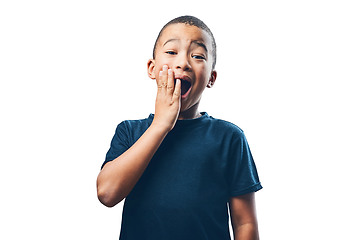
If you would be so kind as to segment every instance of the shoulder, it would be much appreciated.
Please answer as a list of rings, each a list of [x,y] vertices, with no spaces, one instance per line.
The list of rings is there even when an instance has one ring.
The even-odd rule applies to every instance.
[[[244,135],[244,132],[240,127],[233,123],[222,119],[215,118],[211,116],[209,116],[209,120],[213,126],[215,128],[219,129],[219,130],[231,133],[235,135]]]
[[[151,118],[151,116],[148,117],[148,118],[132,120],[125,120],[119,123],[117,126],[116,132],[125,134],[129,135],[133,135],[133,133],[136,133],[138,136],[141,132],[143,133],[150,125],[152,121]]]
[[[118,128],[133,127],[139,126],[146,125],[150,124],[152,120],[151,121],[151,116],[150,116],[147,118],[132,120],[124,120],[118,124]]]

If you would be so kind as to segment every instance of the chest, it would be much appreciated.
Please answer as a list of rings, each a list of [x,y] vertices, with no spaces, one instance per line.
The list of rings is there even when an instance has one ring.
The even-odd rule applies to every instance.
[[[211,201],[226,202],[228,196],[227,165],[228,159],[227,142],[222,140],[207,138],[207,136],[201,136],[197,137],[186,134],[180,134],[169,138],[167,137],[156,153],[139,181],[132,192],[140,199],[148,199],[149,203],[174,202],[176,206],[189,206],[205,204],[211,204]]]

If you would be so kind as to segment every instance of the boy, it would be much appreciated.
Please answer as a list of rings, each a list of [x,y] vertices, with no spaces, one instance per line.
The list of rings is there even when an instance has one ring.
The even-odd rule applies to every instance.
[[[148,74],[150,78],[155,79],[158,87],[154,114],[145,119],[129,121],[124,121],[118,125],[109,150],[97,180],[97,189],[99,200],[108,207],[114,206],[125,198],[120,238],[124,240],[195,240],[211,239],[221,240],[230,239],[227,204],[229,204],[233,230],[235,239],[245,240],[258,239],[258,233],[254,202],[254,192],[262,189],[246,139],[242,130],[231,123],[211,117],[206,113],[197,111],[203,90],[212,87],[217,75],[214,69],[216,61],[216,46],[214,38],[208,27],[200,20],[191,16],[182,16],[171,21],[163,27],[156,41],[153,53],[153,59],[148,60]]]

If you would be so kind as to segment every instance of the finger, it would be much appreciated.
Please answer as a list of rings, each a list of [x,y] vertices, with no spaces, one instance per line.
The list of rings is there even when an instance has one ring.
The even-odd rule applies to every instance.
[[[158,86],[162,85],[161,84],[161,79],[162,71],[159,71],[158,75],[159,76],[155,78],[157,85]]]
[[[181,96],[181,80],[179,79],[177,79],[176,82],[173,94],[173,97],[174,99],[179,101]]]
[[[168,93],[172,94],[174,90],[174,74],[172,69],[168,69],[167,84],[167,89]]]
[[[168,66],[166,65],[164,65],[162,69],[163,70],[159,72],[159,80],[158,87],[163,88],[165,89],[167,86],[167,76]]]
[[[167,75],[166,77],[165,71],[160,71],[159,74],[159,80],[157,84],[158,84],[158,90],[160,90],[164,92],[166,90],[167,84],[167,79],[166,81]]]

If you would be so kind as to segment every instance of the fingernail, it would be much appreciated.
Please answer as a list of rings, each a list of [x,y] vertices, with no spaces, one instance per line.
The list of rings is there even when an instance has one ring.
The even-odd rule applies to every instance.
[[[163,65],[163,69],[165,72],[168,68],[168,66],[167,65]]]
[[[168,69],[168,74],[172,74],[172,69]]]

